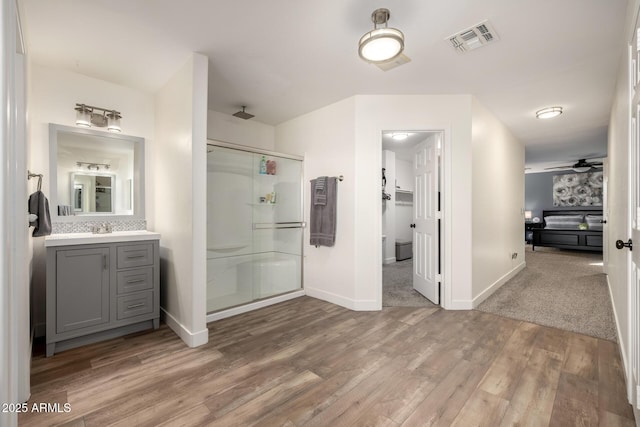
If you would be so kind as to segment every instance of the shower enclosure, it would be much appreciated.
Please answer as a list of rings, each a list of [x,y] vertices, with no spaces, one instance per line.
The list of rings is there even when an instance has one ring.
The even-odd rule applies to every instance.
[[[298,290],[302,288],[302,241],[303,237],[302,206],[302,158],[241,147],[229,144],[208,142],[207,159],[207,312],[211,313]]]

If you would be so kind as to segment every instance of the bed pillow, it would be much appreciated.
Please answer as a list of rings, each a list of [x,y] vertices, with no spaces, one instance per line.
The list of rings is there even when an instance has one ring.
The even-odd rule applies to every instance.
[[[601,215],[592,215],[590,214],[585,216],[585,220],[588,225],[589,230],[594,230],[598,231],[599,230],[603,230],[603,225],[601,221],[603,220],[603,216]]]
[[[557,215],[555,216],[544,216],[545,224],[545,228],[550,229],[578,229],[578,225],[584,222],[584,215]]]

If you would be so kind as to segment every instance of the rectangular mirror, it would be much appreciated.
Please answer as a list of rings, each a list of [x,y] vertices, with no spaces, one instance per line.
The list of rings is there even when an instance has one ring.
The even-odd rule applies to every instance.
[[[105,216],[144,219],[144,139],[137,137],[100,131],[50,124],[50,162],[51,180],[50,209],[52,218],[62,221],[85,221],[94,216]]]
[[[70,180],[71,186],[70,200],[72,200],[72,212],[78,215],[84,215],[93,213],[110,214],[114,214],[115,198],[116,175],[112,174],[97,174],[72,172]]]

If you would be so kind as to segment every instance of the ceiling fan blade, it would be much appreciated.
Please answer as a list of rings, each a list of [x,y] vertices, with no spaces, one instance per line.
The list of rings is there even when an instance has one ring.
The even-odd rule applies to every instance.
[[[544,170],[561,169],[569,169],[573,166],[570,165],[566,165],[568,166],[551,167],[545,168]]]

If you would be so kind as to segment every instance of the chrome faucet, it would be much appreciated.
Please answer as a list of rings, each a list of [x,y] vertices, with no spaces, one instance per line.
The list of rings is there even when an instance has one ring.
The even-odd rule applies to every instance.
[[[103,223],[99,225],[93,225],[91,229],[93,234],[104,234],[111,233],[113,232],[112,225],[108,223]]]

